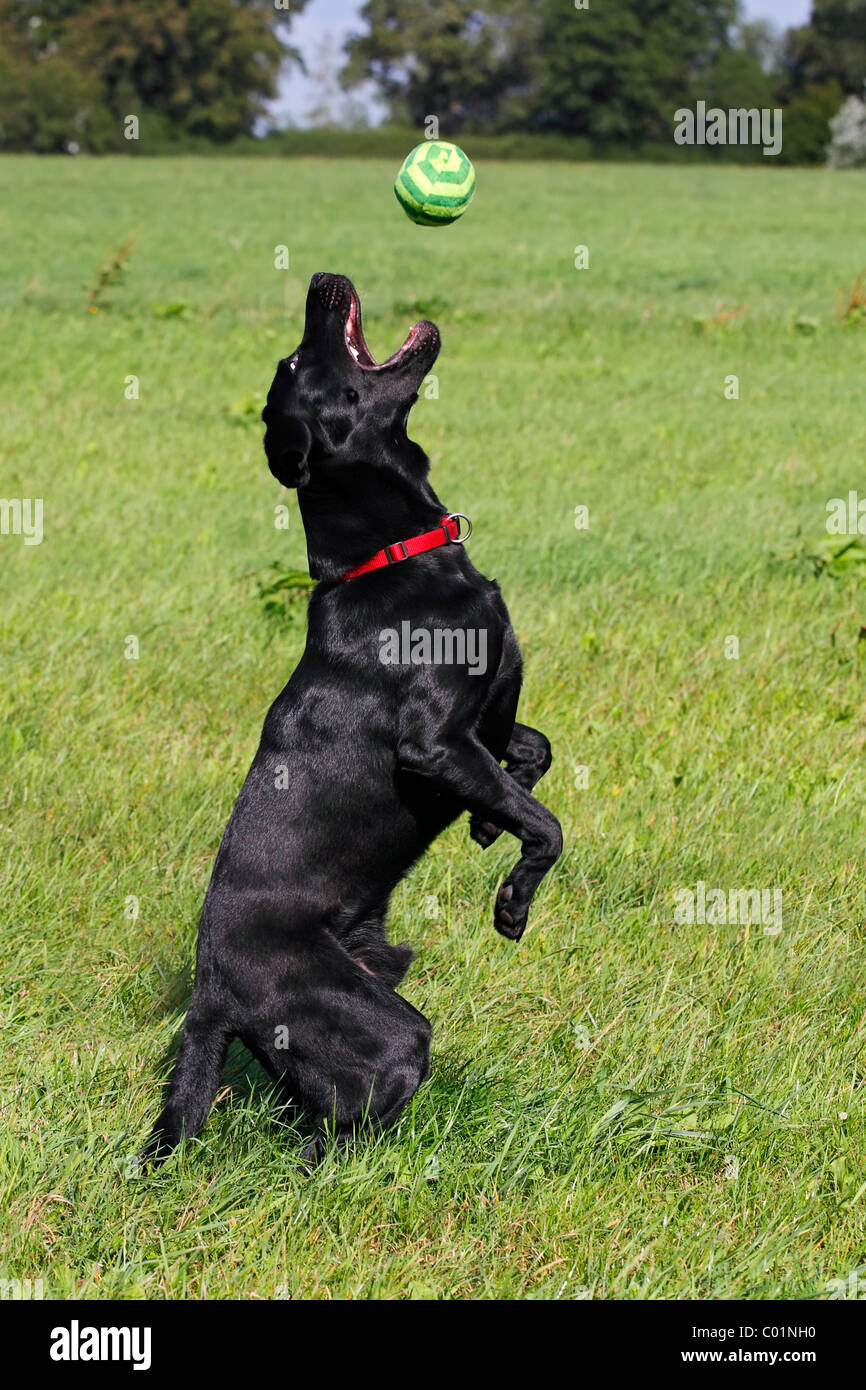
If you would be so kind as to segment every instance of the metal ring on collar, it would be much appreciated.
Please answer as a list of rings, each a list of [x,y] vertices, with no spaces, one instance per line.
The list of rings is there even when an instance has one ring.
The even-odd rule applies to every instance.
[[[462,520],[467,523],[468,529],[464,535],[459,535],[450,542],[456,544],[464,544],[469,538],[472,532],[472,523],[468,516],[462,513],[455,512],[450,514],[446,518],[447,521],[454,520]]]

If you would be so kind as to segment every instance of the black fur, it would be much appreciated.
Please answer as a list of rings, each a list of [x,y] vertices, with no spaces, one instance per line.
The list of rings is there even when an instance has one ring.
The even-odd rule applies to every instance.
[[[319,274],[310,282],[304,338],[296,354],[280,363],[264,409],[266,458],[277,479],[298,489],[312,576],[319,581],[310,599],[307,644],[299,665],[267,714],[259,747],[223,837],[202,911],[194,988],[170,1091],[147,1148],[149,1159],[160,1159],[201,1128],[214,1097],[230,1040],[238,1036],[316,1126],[310,1157],[320,1153],[328,1128],[345,1140],[364,1123],[383,1127],[397,1116],[429,1072],[430,1023],[395,991],[412,957],[408,945],[389,945],[383,924],[393,888],[444,827],[468,809],[472,837],[484,848],[504,829],[521,840],[522,854],[497,894],[493,924],[507,938],[520,939],[535,890],[562,850],[556,818],[529,793],[552,759],[546,737],[514,721],[521,681],[521,657],[498,586],[476,572],[462,545],[453,543],[344,583],[338,577],[385,545],[435,528],[447,511],[428,484],[428,458],[405,434],[408,413],[440,349],[435,325],[418,324],[399,353],[377,367],[364,342],[357,296],[346,277]],[[487,630],[487,671],[472,675],[464,664],[382,664],[380,634],[407,621],[413,629]]]

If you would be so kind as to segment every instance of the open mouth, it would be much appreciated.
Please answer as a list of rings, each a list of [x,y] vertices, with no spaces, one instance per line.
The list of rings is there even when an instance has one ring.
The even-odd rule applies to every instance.
[[[346,277],[333,275],[320,274],[312,280],[324,304],[330,309],[344,312],[344,340],[348,351],[358,366],[367,371],[380,371],[400,365],[419,357],[435,357],[440,347],[440,332],[433,323],[423,320],[413,326],[401,347],[383,362],[377,363],[367,345],[363,331],[360,302],[354,287]]]

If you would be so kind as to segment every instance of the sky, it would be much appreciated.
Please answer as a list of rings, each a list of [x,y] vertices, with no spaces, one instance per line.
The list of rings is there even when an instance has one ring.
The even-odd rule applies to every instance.
[[[352,32],[363,32],[363,27],[358,18],[363,0],[310,0],[306,10],[292,19],[292,41],[312,68],[335,67],[340,64],[340,51],[347,35]],[[315,83],[305,79],[297,69],[292,69],[282,81],[280,95],[273,108],[277,121],[305,125],[310,124],[310,112],[320,100],[320,92]],[[780,29],[808,22],[812,0],[743,0],[747,19],[768,19]],[[370,92],[364,92],[359,99],[373,123],[384,115],[384,109]],[[332,86],[331,98],[339,104],[340,97]]]

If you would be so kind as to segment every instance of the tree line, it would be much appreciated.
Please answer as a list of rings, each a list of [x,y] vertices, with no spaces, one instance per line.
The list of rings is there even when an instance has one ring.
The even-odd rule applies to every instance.
[[[348,43],[339,82],[349,91],[371,82],[395,125],[421,127],[432,114],[446,136],[531,134],[582,138],[596,154],[628,152],[671,142],[673,110],[702,100],[709,106],[784,109],[786,155],[797,163],[821,160],[829,137],[827,122],[848,94],[862,95],[866,73],[866,0],[814,0],[810,22],[777,35],[765,22],[745,23],[737,0],[367,0],[360,12],[359,32]],[[281,70],[290,77],[304,65],[291,40],[291,22],[309,0],[53,0],[0,0],[0,149],[57,151],[73,147],[97,152],[122,147],[122,119],[134,112],[163,143],[200,139],[220,146],[262,130]]]

